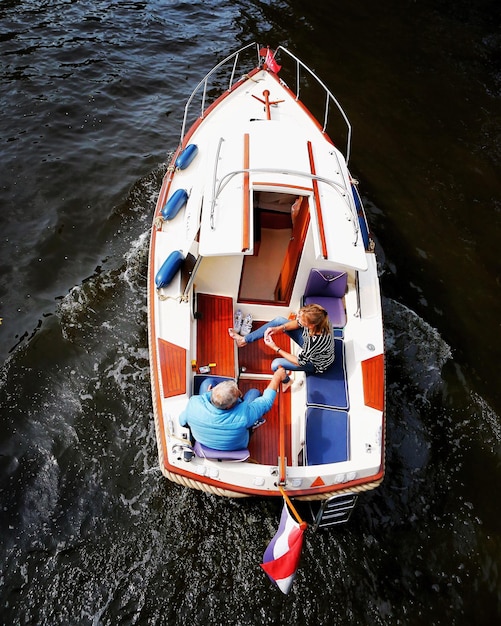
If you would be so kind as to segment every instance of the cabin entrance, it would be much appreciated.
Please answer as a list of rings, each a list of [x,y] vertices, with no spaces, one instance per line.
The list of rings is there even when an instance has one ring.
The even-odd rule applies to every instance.
[[[244,257],[238,300],[243,301],[275,303],[289,303],[309,221],[308,197],[295,194],[264,191],[255,191],[253,197],[254,235],[254,254]]]

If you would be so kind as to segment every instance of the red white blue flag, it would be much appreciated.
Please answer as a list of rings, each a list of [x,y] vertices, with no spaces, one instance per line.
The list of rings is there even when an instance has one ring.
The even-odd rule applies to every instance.
[[[287,504],[284,502],[279,528],[266,550],[263,557],[263,563],[261,566],[271,579],[280,589],[284,594],[288,593],[292,585],[299,563],[302,548],[304,532],[308,525],[303,522],[300,524],[295,521],[288,512]]]
[[[278,64],[275,59],[272,51],[269,47],[266,54],[265,61],[265,62],[268,67],[272,72],[277,73],[281,70],[281,65]]]

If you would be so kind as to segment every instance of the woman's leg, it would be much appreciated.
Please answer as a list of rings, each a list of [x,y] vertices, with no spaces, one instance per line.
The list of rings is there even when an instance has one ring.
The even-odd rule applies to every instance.
[[[301,347],[302,347],[304,342],[303,334],[303,330],[302,328],[298,328],[291,331],[287,331],[286,334],[297,344]]]
[[[293,363],[284,358],[277,358],[272,361],[271,366],[272,371],[276,371],[281,365],[286,371],[304,371],[307,373],[314,373],[314,366],[310,363],[306,363],[305,365],[301,365]],[[283,380],[283,384],[289,382],[289,377],[288,376]]]
[[[265,332],[267,328],[280,326],[284,324],[289,320],[283,317],[277,317],[248,334],[244,337],[245,343],[251,343],[255,341],[264,337]]]

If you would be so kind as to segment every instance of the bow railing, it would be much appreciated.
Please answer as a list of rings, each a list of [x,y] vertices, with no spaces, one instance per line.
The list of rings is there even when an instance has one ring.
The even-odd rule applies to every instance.
[[[229,73],[227,88],[228,92],[239,82],[247,76],[246,72],[251,71],[253,61],[249,58],[249,54],[255,52],[257,60],[254,67],[262,67],[265,61],[263,51],[268,49],[260,47],[257,43],[253,42],[239,49],[216,64],[197,85],[188,99],[185,106],[180,141],[182,146],[187,129],[188,119],[193,110],[195,98],[200,97],[199,119],[203,119],[210,105],[209,96],[215,88],[221,95],[225,88],[220,75],[217,70],[228,67]],[[339,113],[346,126],[346,146],[344,154],[347,164],[350,158],[352,129],[348,118],[340,104],[333,94],[308,66],[288,50],[280,45],[274,53],[274,59],[279,53],[281,64],[287,58],[291,60],[295,66],[294,70],[295,84],[293,88],[280,79],[283,84],[288,86],[295,95],[296,101],[300,99],[301,86],[303,82],[309,86],[309,81],[303,81],[301,77],[305,74],[313,79],[323,93],[325,100],[323,111],[322,133],[326,131],[330,118],[331,109],[336,109]]]

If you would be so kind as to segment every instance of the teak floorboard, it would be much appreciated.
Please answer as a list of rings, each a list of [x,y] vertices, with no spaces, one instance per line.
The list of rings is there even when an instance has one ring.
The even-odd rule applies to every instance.
[[[233,306],[231,298],[198,293],[197,304],[197,348],[198,366],[210,363],[217,363],[211,370],[212,374],[235,376],[235,346],[228,334],[228,328],[233,327]],[[283,422],[285,426],[285,452],[289,465],[291,458],[290,416],[290,392],[279,392],[272,407],[264,417],[267,421],[252,434],[249,446],[252,460],[261,464],[277,465],[279,457],[280,412],[283,412]],[[275,355],[264,343],[262,339],[238,350],[239,368],[248,375],[257,374],[272,374],[271,363]],[[244,393],[251,388],[258,388],[262,393],[269,384],[268,380],[244,378],[239,380],[239,388]],[[281,332],[274,337],[276,344],[290,351],[290,338]],[[254,322],[253,329],[257,328],[265,322]]]
[[[249,446],[252,460],[264,464],[277,465],[279,457],[280,413],[282,411],[285,428],[285,451],[288,464],[291,464],[290,408],[290,392],[279,392],[272,407],[264,417],[267,421],[252,434]],[[239,369],[247,375],[258,374],[272,374],[271,363],[275,356],[271,350],[264,344],[263,340],[258,340],[238,350]],[[243,393],[252,388],[258,388],[262,393],[270,381],[259,379],[246,378],[239,381],[239,387]],[[285,334],[281,333],[274,336],[275,343],[288,351],[290,350],[290,338]],[[261,326],[265,322],[254,322],[253,330]]]
[[[245,347],[238,349],[238,358],[240,370],[248,374],[252,373],[261,374],[271,374],[271,362],[277,355],[269,348],[265,345],[263,340],[259,340],[245,346]],[[285,350],[290,351],[290,338],[285,333],[276,333],[273,337],[276,344]],[[257,329],[266,322],[254,322],[252,330]]]
[[[251,460],[264,464],[277,465],[279,456],[280,411],[283,411],[285,419],[285,448],[288,464],[291,463],[290,411],[290,392],[282,393],[280,390],[272,407],[269,412],[264,415],[266,423],[255,430],[251,436],[249,447],[251,455]],[[252,388],[257,388],[262,392],[268,386],[268,381],[260,380],[243,379],[239,383],[239,387],[243,393]]]

